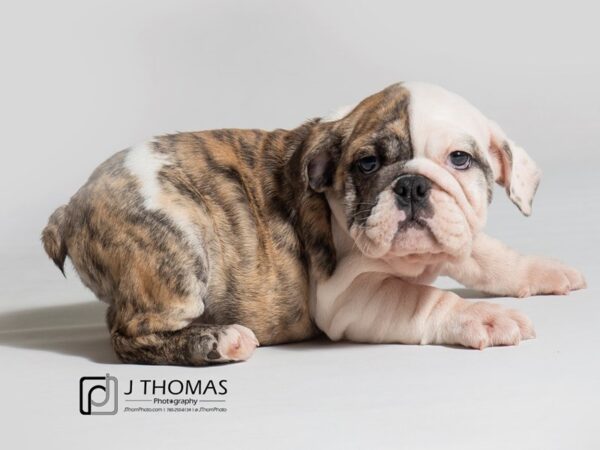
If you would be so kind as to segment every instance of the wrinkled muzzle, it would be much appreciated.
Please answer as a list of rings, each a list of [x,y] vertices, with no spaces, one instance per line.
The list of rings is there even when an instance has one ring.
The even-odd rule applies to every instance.
[[[353,225],[349,231],[356,244],[365,255],[375,258],[397,256],[418,256],[424,258],[460,258],[470,254],[473,236],[484,225],[474,210],[459,183],[448,172],[431,161],[423,158],[416,158],[406,164],[402,174],[380,193],[369,217],[363,225]]]

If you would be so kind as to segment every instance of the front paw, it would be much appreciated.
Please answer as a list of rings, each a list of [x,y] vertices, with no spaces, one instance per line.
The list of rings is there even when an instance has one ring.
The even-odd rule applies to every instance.
[[[516,296],[521,298],[536,295],[565,295],[571,291],[581,289],[587,286],[584,276],[578,271],[559,262],[550,259],[538,258],[531,258],[526,265],[525,275],[517,292]]]
[[[474,303],[463,303],[454,310],[452,319],[447,324],[444,341],[449,344],[457,344],[467,347],[481,349],[491,346],[517,345],[523,340],[534,338],[535,332],[531,321],[519,311],[504,308],[496,304],[485,302],[478,302]]]

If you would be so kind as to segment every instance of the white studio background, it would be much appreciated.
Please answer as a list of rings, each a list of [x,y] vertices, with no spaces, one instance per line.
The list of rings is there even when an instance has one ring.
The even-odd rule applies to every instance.
[[[7,250],[38,244],[38,236],[49,214],[71,196],[100,162],[113,153],[160,133],[226,127],[291,128],[310,118],[358,100],[400,79],[436,82],[463,95],[506,129],[545,169],[554,164],[567,168],[574,159],[584,167],[597,160],[600,116],[600,64],[598,56],[600,33],[592,2],[375,1],[105,1],[4,1],[0,7],[0,120],[2,153],[0,247]]]
[[[470,449],[598,449],[600,313],[599,277],[600,167],[600,74],[598,8],[592,1],[551,2],[501,1],[305,1],[0,0],[0,424],[0,448],[188,448],[192,445],[217,448]],[[246,363],[202,368],[137,366],[117,363],[104,322],[104,306],[84,288],[68,265],[66,281],[43,253],[38,237],[50,214],[69,199],[99,163],[117,151],[161,133],[231,127],[288,128],[351,103],[402,79],[434,82],[464,96],[501,125],[541,165],[544,175],[531,218],[524,219],[497,188],[488,223],[488,232],[524,252],[556,257],[584,271],[590,288],[564,297],[541,296],[520,301],[506,298],[489,300],[524,311],[533,321],[539,338],[516,347],[493,348],[480,352],[440,346],[378,346],[316,342],[260,348]],[[87,418],[77,411],[78,378],[109,373],[122,379],[227,378],[232,386],[227,416],[135,415]]]

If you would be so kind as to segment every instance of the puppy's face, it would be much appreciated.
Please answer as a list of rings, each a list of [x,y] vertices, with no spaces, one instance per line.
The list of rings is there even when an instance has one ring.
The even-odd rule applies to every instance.
[[[396,84],[366,99],[348,113],[318,124],[319,132],[313,137],[306,161],[306,176],[312,190],[325,193],[335,218],[365,255],[374,258],[402,257],[424,262],[437,262],[444,259],[464,257],[470,253],[473,237],[484,224],[494,181],[506,187],[508,196],[528,216],[540,174],[535,164],[522,149],[514,145],[499,128],[463,99],[436,86],[418,83]]]

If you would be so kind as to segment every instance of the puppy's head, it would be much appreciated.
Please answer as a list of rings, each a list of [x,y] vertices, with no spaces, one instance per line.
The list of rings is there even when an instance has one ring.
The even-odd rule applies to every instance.
[[[303,157],[303,174],[308,188],[325,194],[336,220],[363,253],[371,258],[387,258],[402,257],[427,262],[462,257],[470,253],[473,237],[484,225],[494,181],[504,186],[509,197],[525,215],[529,215],[534,194],[540,178],[540,172],[529,156],[505,136],[502,130],[461,97],[435,86],[419,83],[395,84],[366,99],[349,111],[316,124],[315,131],[308,140]]]

